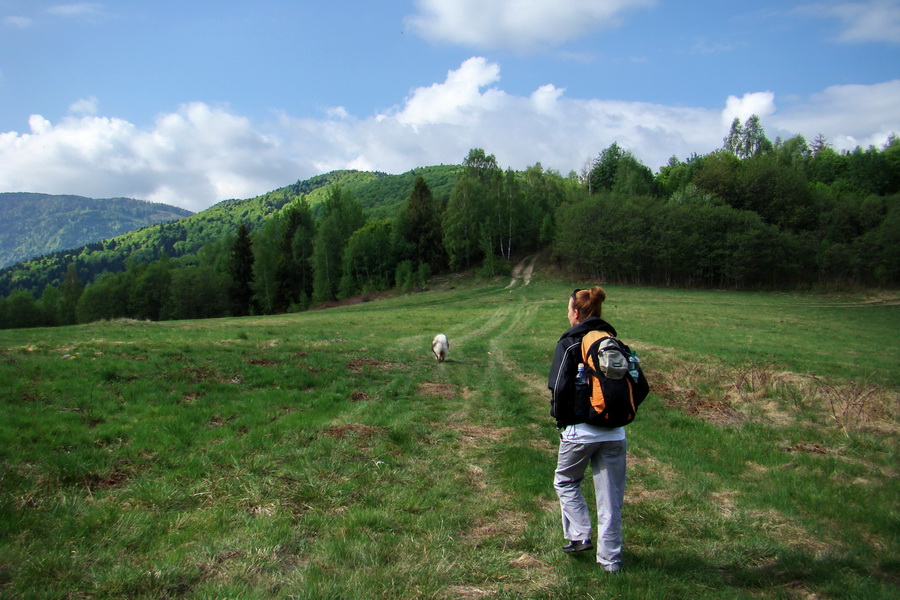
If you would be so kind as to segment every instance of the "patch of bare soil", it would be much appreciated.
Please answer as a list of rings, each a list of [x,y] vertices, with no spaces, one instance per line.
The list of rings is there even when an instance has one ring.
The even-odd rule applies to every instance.
[[[227,425],[231,418],[225,418],[217,416],[213,416],[207,424],[207,428],[212,429],[220,427]]]
[[[426,382],[419,385],[418,390],[418,394],[427,397],[441,398],[447,400],[455,398],[457,395],[457,391],[454,385]]]
[[[278,364],[278,362],[270,359],[262,358],[251,359],[247,360],[247,363],[250,364],[260,366],[274,366]]]
[[[347,366],[350,370],[357,374],[368,368],[376,369],[384,371],[394,370],[402,368],[395,363],[388,361],[381,361],[374,359],[362,357],[350,359]]]
[[[785,451],[791,453],[798,452],[820,454],[828,454],[829,450],[824,445],[817,443],[801,443],[803,442],[784,448]]]
[[[84,482],[88,490],[108,490],[117,488],[128,482],[132,475],[125,470],[117,469],[113,469],[105,474],[97,474],[93,473],[86,476]]]
[[[191,383],[196,384],[208,381],[216,381],[221,379],[221,375],[213,368],[205,365],[188,365],[182,369],[182,372],[190,379]]]
[[[360,390],[355,390],[351,395],[350,399],[349,397],[350,402],[359,402],[368,400],[371,397],[366,393]]]
[[[349,437],[357,437],[369,439],[385,432],[387,427],[372,426],[354,423],[330,427],[322,430],[322,433],[328,437],[343,439]]]

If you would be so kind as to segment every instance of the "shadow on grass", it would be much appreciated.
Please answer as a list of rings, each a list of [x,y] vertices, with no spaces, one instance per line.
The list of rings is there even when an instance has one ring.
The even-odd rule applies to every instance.
[[[814,556],[803,552],[789,551],[776,555],[747,558],[744,563],[720,561],[694,553],[665,554],[661,551],[631,552],[625,550],[622,571],[609,579],[609,583],[632,589],[647,587],[645,598],[665,598],[686,597],[705,598],[720,597],[724,590],[731,589],[735,598],[764,596],[775,598],[820,597],[853,599],[860,598],[900,598],[900,561],[889,561],[880,565],[869,564],[861,557],[826,554]],[[591,551],[568,555],[567,565],[576,579],[609,577],[597,567],[595,553]]]

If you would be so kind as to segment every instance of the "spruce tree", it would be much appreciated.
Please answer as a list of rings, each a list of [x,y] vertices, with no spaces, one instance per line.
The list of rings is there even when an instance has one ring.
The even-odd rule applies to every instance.
[[[232,279],[229,291],[229,298],[232,314],[236,316],[245,316],[251,313],[253,293],[252,285],[253,279],[253,259],[252,244],[247,226],[242,223],[239,227],[237,236],[231,250],[229,266],[229,271]]]

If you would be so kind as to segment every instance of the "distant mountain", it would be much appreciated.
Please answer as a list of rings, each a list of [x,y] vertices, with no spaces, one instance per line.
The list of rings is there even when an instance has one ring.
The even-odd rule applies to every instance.
[[[71,195],[54,195],[34,193],[0,193],[0,269],[36,257],[63,250],[76,248],[162,222],[172,221],[193,215],[191,211],[167,205],[126,198],[95,199]]]
[[[12,265],[0,268],[0,297],[8,296],[13,289],[27,290],[37,298],[46,285],[59,285],[70,263],[85,285],[104,272],[117,272],[125,269],[127,260],[146,262],[157,260],[164,255],[176,259],[189,260],[207,244],[223,242],[236,233],[241,224],[246,225],[251,231],[292,203],[304,197],[316,215],[333,185],[349,191],[358,199],[370,218],[395,217],[406,204],[417,176],[422,176],[439,202],[446,203],[461,171],[461,165],[441,165],[418,168],[398,175],[347,170],[335,171],[315,176],[253,198],[224,200],[200,212],[171,223],[158,223],[80,246],[72,246]]]

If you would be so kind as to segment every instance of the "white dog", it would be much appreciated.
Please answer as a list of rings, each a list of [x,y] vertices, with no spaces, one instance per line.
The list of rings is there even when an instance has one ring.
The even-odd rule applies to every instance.
[[[446,358],[449,351],[449,343],[446,336],[443,334],[439,334],[433,339],[432,350],[438,362],[443,362]]]

